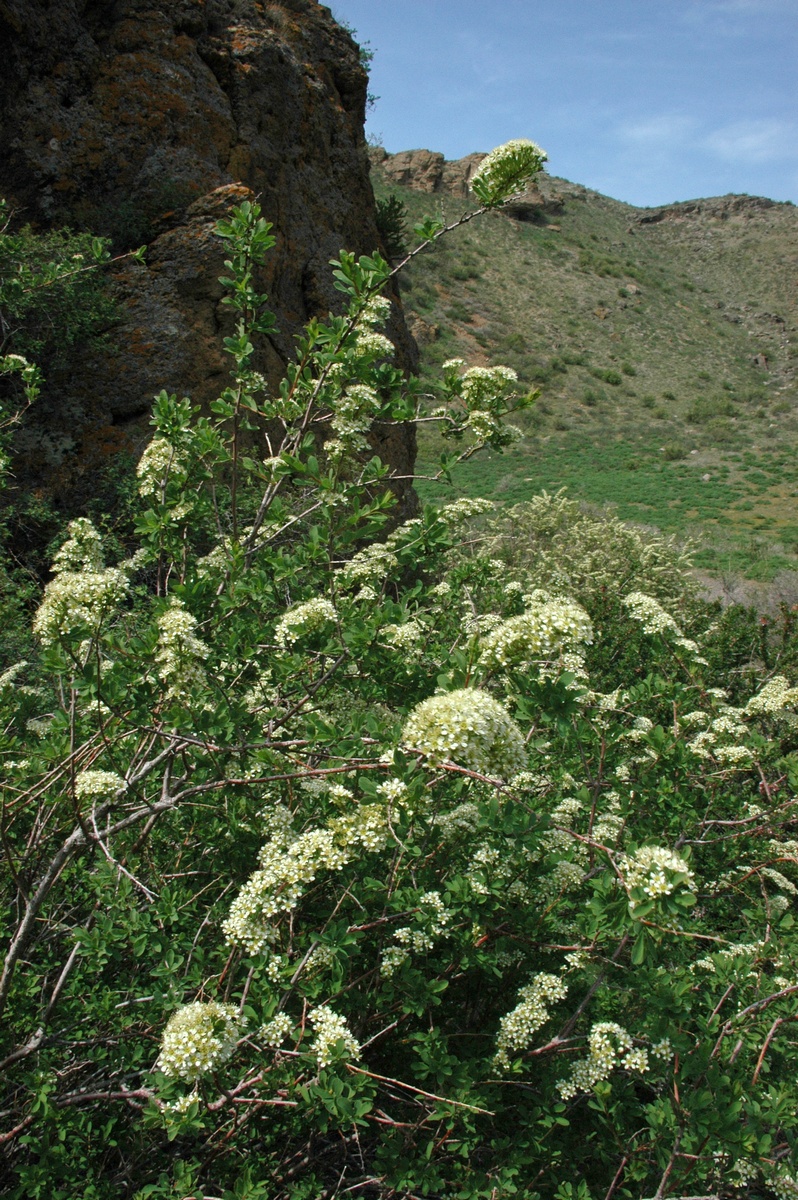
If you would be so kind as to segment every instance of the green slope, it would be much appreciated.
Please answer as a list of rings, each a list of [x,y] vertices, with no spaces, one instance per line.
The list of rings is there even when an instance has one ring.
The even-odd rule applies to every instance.
[[[795,280],[798,257],[798,208],[749,197],[728,197],[642,211],[562,180],[545,179],[543,195],[562,198],[561,211],[530,223],[496,213],[463,229],[410,266],[402,286],[408,318],[422,340],[422,373],[434,373],[443,360],[459,354],[472,365],[502,363],[515,367],[525,388],[540,387],[541,399],[523,419],[526,439],[509,454],[486,456],[456,474],[457,489],[514,503],[540,490],[561,487],[593,504],[613,504],[624,518],[703,538],[700,564],[712,569],[738,567],[761,577],[798,565],[798,458],[798,341],[796,337]],[[375,192],[401,196],[411,219],[442,206],[447,219],[458,216],[467,202],[390,186],[375,168]],[[423,434],[418,475],[428,474],[440,448],[432,436]],[[440,496],[442,489],[418,479],[425,496]]]

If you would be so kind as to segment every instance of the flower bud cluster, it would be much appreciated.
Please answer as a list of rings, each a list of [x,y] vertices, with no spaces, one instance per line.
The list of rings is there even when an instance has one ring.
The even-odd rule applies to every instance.
[[[670,895],[676,891],[694,891],[696,886],[694,876],[684,859],[669,849],[657,846],[642,846],[632,856],[624,855],[619,860],[619,865],[629,889],[641,888],[645,896],[652,899]],[[631,900],[631,906],[634,911],[637,901]]]
[[[652,635],[668,633],[681,637],[681,630],[673,617],[668,614],[654,598],[639,592],[633,592],[624,597],[623,604],[633,619],[641,624],[643,631],[647,634]]]
[[[86,770],[77,775],[75,782],[75,794],[80,799],[105,797],[110,798],[127,787],[126,782],[117,773],[103,770]]]
[[[193,1083],[201,1076],[217,1068],[232,1056],[240,1031],[240,1017],[236,1006],[209,1001],[191,1003],[180,1008],[169,1019],[163,1034],[157,1066],[168,1076],[176,1076]]]
[[[310,1012],[309,1020],[315,1031],[312,1048],[317,1058],[319,1067],[326,1067],[340,1052],[347,1059],[359,1058],[360,1047],[347,1025],[345,1019],[325,1004]]]
[[[589,616],[581,606],[567,599],[555,598],[530,605],[523,614],[510,618],[482,639],[480,659],[486,666],[495,668],[520,665],[536,659],[549,659],[567,647],[577,647],[592,643],[593,631]]]
[[[745,707],[744,712],[751,715],[766,715],[785,716],[789,710],[794,710],[798,704],[798,688],[792,687],[784,676],[775,676],[765,684],[757,694],[749,700]]]
[[[495,506],[493,501],[479,498],[461,498],[456,501],[442,507],[439,514],[440,518],[451,528],[456,528],[472,518],[492,512]]]
[[[136,473],[139,480],[139,494],[144,498],[152,497],[158,500],[162,499],[169,480],[179,483],[184,482],[187,476],[186,464],[183,457],[169,440],[161,436],[155,436],[145,449],[139,461]]]
[[[618,1066],[644,1073],[648,1068],[648,1053],[644,1048],[635,1049],[630,1035],[620,1026],[611,1022],[601,1022],[593,1026],[588,1039],[588,1056],[572,1065],[570,1078],[559,1081],[557,1086],[562,1100],[570,1100],[580,1092],[590,1092],[597,1083],[609,1077],[613,1069]]]
[[[451,920],[451,915],[446,908],[438,891],[430,891],[419,896],[417,920],[421,923],[414,927],[409,926],[396,929],[393,936],[396,944],[387,948],[382,955],[381,974],[385,977],[391,977],[399,966],[410,959],[411,955],[423,953],[431,949],[439,938],[447,936],[447,927]]]
[[[403,624],[385,625],[381,631],[381,635],[387,645],[394,649],[401,651],[412,656],[416,655],[421,649],[426,633],[422,625],[412,618]]]
[[[791,1174],[785,1165],[781,1164],[768,1174],[766,1183],[778,1200],[798,1200],[798,1178]]]
[[[234,901],[223,927],[228,944],[243,946],[251,954],[259,953],[274,936],[272,917],[294,909],[320,870],[339,871],[357,855],[359,847],[370,852],[385,846],[388,830],[385,808],[381,804],[358,805],[351,814],[333,818],[326,827],[309,830],[293,838],[290,830],[284,828],[276,831],[272,839],[262,847],[259,857],[259,868],[250,878]]]
[[[278,1048],[293,1031],[294,1023],[288,1014],[284,1012],[279,1012],[268,1022],[261,1027],[258,1034],[261,1041],[271,1048]]]
[[[530,983],[519,991],[520,1001],[512,1011],[501,1019],[494,1062],[499,1069],[508,1069],[510,1065],[510,1054],[528,1048],[534,1035],[550,1017],[549,1005],[565,998],[568,988],[560,977],[546,973],[538,973]]]
[[[337,620],[337,611],[330,601],[322,598],[314,598],[291,609],[281,617],[275,628],[275,641],[281,648],[290,648],[301,638],[319,632],[329,623]]]
[[[398,566],[398,557],[383,543],[373,543],[354,555],[338,573],[340,578],[347,584],[380,585]]]
[[[209,652],[208,648],[196,635],[197,619],[185,609],[181,600],[173,597],[167,610],[158,620],[158,645],[155,656],[160,676],[167,685],[166,696],[171,699],[184,699],[193,686],[202,686],[205,682],[204,664]]]
[[[518,726],[499,702],[486,692],[479,689],[463,688],[428,698],[413,709],[403,729],[402,740],[406,745],[425,754],[432,765],[451,760],[483,774],[510,778],[527,766],[527,757],[522,734]]]
[[[520,138],[511,140],[495,148],[481,162],[470,182],[470,188],[483,204],[492,207],[525,189],[547,160],[546,152],[529,139]]]
[[[53,644],[60,636],[86,626],[94,633],[104,617],[122,601],[127,591],[128,581],[126,574],[120,568],[104,568],[100,537],[89,520],[81,519],[69,523],[70,537],[56,555],[53,563],[54,579],[46,586],[43,600],[34,618],[33,629],[43,645]]]
[[[365,436],[379,407],[380,401],[374,389],[364,384],[352,384],[337,397],[330,426],[335,437],[325,442],[324,448],[329,457],[336,462],[361,453],[366,449],[368,444]],[[370,338],[382,336],[377,334],[368,334]]]

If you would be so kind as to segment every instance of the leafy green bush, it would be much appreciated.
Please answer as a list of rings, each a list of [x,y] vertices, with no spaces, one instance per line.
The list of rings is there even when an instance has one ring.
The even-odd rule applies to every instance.
[[[517,404],[512,371],[446,362],[429,403],[393,369],[379,292],[390,272],[382,258],[342,253],[333,270],[347,305],[343,315],[309,325],[277,396],[250,367],[254,344],[273,324],[250,279],[273,239],[256,205],[244,204],[216,228],[229,250],[225,282],[238,327],[226,341],[232,377],[208,418],[163,392],[154,409],[155,434],[139,465],[138,552],[109,567],[100,536],[89,520],[73,521],[34,619],[40,661],[15,664],[1,677],[6,939],[1,981],[5,1192],[14,1197],[333,1196],[626,1197],[754,1188],[780,1197],[794,1190],[798,1098],[791,1039],[798,961],[794,926],[797,690],[763,661],[754,663],[733,703],[721,683],[725,643],[743,648],[748,632],[725,626],[692,595],[680,548],[547,495],[498,517],[489,501],[461,500],[392,526],[391,474],[368,447],[373,422],[437,421],[457,447],[439,469],[512,440],[503,419]],[[498,201],[494,176],[483,181],[489,207]]]
[[[685,415],[687,420],[693,424],[705,424],[714,418],[735,416],[738,410],[733,402],[727,397],[708,397],[700,396],[692,401]]]
[[[687,458],[687,451],[681,443],[668,443],[663,448],[663,458],[667,461],[679,461]]]
[[[376,222],[387,254],[390,259],[399,259],[405,256],[407,252],[407,210],[405,205],[397,195],[392,194],[388,197],[376,200]]]

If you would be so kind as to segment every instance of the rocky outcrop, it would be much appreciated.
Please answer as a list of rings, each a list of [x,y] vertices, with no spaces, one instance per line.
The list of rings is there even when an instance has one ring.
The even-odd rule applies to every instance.
[[[720,220],[728,220],[732,218],[751,218],[769,209],[779,207],[780,203],[764,197],[730,194],[726,196],[678,203],[643,213],[638,219],[638,224],[645,225],[692,220],[701,217]]]
[[[295,335],[309,317],[341,308],[328,263],[343,248],[368,253],[379,245],[363,130],[367,81],[355,42],[316,0],[0,0],[0,40],[5,50],[0,88],[0,190],[24,218],[40,228],[65,224],[107,234],[118,250],[148,242],[146,265],[123,265],[113,277],[121,319],[111,334],[114,350],[74,362],[67,379],[49,379],[48,393],[29,429],[25,473],[32,484],[92,471],[92,453],[105,455],[123,444],[134,450],[148,437],[147,415],[152,394],[164,386],[205,405],[216,394],[228,368],[218,350],[228,315],[220,306],[223,250],[212,232],[213,221],[244,195],[257,195],[278,239],[258,286],[270,294],[280,327],[258,365],[275,383],[291,353]],[[386,451],[390,464],[409,475],[415,450],[410,428],[393,433]],[[396,301],[390,334],[402,366],[413,368],[417,353]]]
[[[485,157],[485,153],[474,153],[457,160],[446,160],[442,154],[425,150],[411,150],[390,154],[381,147],[373,147],[370,152],[372,164],[382,173],[388,185],[404,187],[425,193],[446,195],[465,200],[471,196],[469,185],[478,167]],[[503,211],[512,218],[523,221],[536,221],[550,215],[560,214],[563,209],[563,197],[555,190],[548,176],[541,176],[533,186],[504,206]]]

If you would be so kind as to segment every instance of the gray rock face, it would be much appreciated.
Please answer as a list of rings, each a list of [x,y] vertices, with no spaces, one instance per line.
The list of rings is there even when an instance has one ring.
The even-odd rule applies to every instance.
[[[343,247],[362,254],[379,247],[363,130],[367,82],[354,41],[315,0],[291,0],[268,4],[255,0],[0,0],[0,40],[6,56],[0,86],[0,191],[33,226],[70,225],[110,235],[118,250],[148,242],[147,265],[126,264],[113,279],[122,316],[112,335],[114,351],[75,363],[68,379],[52,379],[27,435],[40,450],[17,463],[29,485],[52,483],[55,463],[40,452],[49,442],[60,445],[59,487],[70,487],[70,476],[91,474],[93,459],[125,446],[135,450],[147,439],[149,400],[163,386],[205,404],[216,395],[228,369],[218,347],[228,316],[220,307],[223,252],[212,223],[240,198],[255,193],[278,238],[258,286],[269,293],[280,327],[258,366],[275,385],[292,350],[295,336],[309,317],[340,309],[341,297],[333,288],[329,262]],[[384,453],[401,474],[411,474],[415,441],[410,428],[391,432]],[[390,330],[400,365],[413,369],[418,355],[396,297]]]

